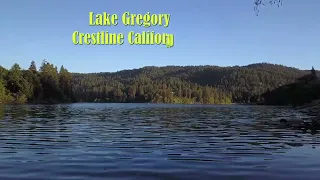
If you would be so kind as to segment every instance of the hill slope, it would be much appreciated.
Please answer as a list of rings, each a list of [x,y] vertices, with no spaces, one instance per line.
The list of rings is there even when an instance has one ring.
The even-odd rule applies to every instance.
[[[310,72],[280,65],[264,63],[258,63],[245,66],[222,67],[214,66],[185,66],[145,67],[138,69],[120,71],[113,73],[91,73],[85,74],[73,73],[73,87],[77,100],[92,101],[95,99],[120,102],[158,102],[189,101],[203,103],[226,103],[230,101],[235,102],[254,102],[258,101],[261,94],[269,90],[272,90],[280,86],[292,83],[298,78]]]

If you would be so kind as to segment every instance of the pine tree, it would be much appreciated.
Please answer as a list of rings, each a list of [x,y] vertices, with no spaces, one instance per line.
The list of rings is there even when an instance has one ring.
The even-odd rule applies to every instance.
[[[317,77],[316,72],[314,68],[314,66],[313,68],[312,66],[311,73],[313,77]]]
[[[37,70],[36,66],[35,61],[32,61],[30,65],[29,70],[33,71],[34,72],[38,71]]]

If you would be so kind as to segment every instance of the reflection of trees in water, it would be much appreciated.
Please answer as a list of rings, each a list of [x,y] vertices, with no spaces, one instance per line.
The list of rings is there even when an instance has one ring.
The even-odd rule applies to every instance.
[[[42,119],[40,120],[49,119],[52,121],[56,119],[56,118],[61,119],[61,117],[67,117],[71,115],[73,115],[69,113],[70,108],[69,106],[59,105],[16,105],[12,106],[6,106],[5,111],[5,116],[11,119],[19,119],[17,118],[26,119]],[[45,122],[47,121],[42,121]]]
[[[24,118],[26,115],[29,109],[29,106],[25,105],[6,105],[4,109],[5,113],[5,117],[6,117],[13,120],[20,120],[24,119]]]
[[[4,112],[3,119],[6,119],[6,121],[1,123],[3,128],[15,128],[18,130],[27,130],[31,132],[38,131],[47,131],[53,133],[57,131],[65,131],[68,129],[64,125],[68,119],[63,118],[63,114],[68,114],[68,106],[44,105],[13,105],[13,106],[9,105],[1,108]]]
[[[4,107],[5,111],[5,116],[6,118],[14,120],[19,119],[38,118],[50,118],[50,119],[54,118],[57,111],[56,110],[57,107],[55,106],[47,106],[43,105],[39,106],[33,105],[8,105]]]
[[[72,147],[72,139],[69,133],[70,129],[66,124],[68,120],[64,118],[69,110],[69,106],[39,105],[17,105],[13,106],[6,106],[4,109],[4,116],[3,121],[0,122],[0,131],[4,133],[2,137],[2,143],[11,143],[11,141],[17,144],[10,145],[19,149],[34,149],[46,151],[48,153],[55,148],[65,148]]]
[[[5,114],[5,109],[4,105],[0,104],[0,119],[2,120],[4,118]]]

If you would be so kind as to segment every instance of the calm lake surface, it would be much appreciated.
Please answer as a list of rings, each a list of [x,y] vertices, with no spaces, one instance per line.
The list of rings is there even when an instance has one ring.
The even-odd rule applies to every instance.
[[[320,136],[315,132],[305,132],[284,127],[278,124],[280,117],[295,118],[300,115],[286,107],[244,106],[231,105],[227,106],[194,105],[126,104],[71,104],[69,105],[40,105],[0,106],[0,179],[34,180],[65,179],[88,179],[92,180],[109,179],[235,179],[286,179],[290,180],[301,179],[309,180],[320,179]]]

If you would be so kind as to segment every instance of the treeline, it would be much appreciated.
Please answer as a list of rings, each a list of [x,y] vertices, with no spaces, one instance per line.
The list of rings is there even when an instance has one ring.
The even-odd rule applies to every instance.
[[[113,73],[88,73],[84,74],[76,73],[70,73],[62,66],[59,72],[55,66],[44,60],[38,71],[33,61],[28,70],[21,70],[18,64],[14,64],[10,70],[0,67],[0,102],[32,102],[36,103],[49,102],[119,102],[146,103],[184,103],[219,104],[264,102],[260,95],[265,92],[269,92],[285,85],[293,83],[298,77],[308,74],[308,72],[294,68],[279,65],[264,63],[253,64],[246,66],[223,67],[213,66],[184,66],[148,67],[137,69],[120,71]]]
[[[296,80],[296,82],[286,85],[282,86],[271,91],[267,91],[266,93],[262,94],[262,96],[264,99],[264,103],[270,105],[289,105],[298,106],[303,105],[303,104],[312,102],[312,101],[320,98],[320,80],[317,76],[317,75],[316,71],[312,68],[311,73]]]
[[[34,61],[32,61],[30,67],[26,70],[22,70],[18,64],[15,64],[8,70],[0,66],[0,103],[23,103],[27,102],[32,103],[47,103],[66,102],[70,102],[74,99],[72,89],[72,74],[67,71],[62,65],[59,72],[57,67],[44,60],[41,66],[38,71]]]
[[[231,102],[238,103],[243,103],[262,102],[261,93],[272,90],[295,81],[295,79],[308,73],[298,69],[278,65],[262,63],[245,66],[224,67],[212,66],[184,66],[148,67],[130,70],[125,70],[113,73],[103,73],[73,74],[73,85],[75,96],[78,101],[83,101],[106,100],[109,102],[155,102],[164,103],[177,102],[200,103],[227,103]]]
[[[143,77],[132,79],[123,79],[120,77],[101,76],[92,74],[86,74],[82,75],[76,75],[73,81],[75,97],[76,97],[77,101],[86,101],[93,102],[91,101],[106,102],[121,102],[144,103],[148,102],[153,103],[173,103],[192,104],[196,103],[207,104],[230,104],[232,100],[231,94],[210,86],[201,86],[195,83],[187,82],[177,78],[170,77],[160,80],[153,80],[147,77]]]

